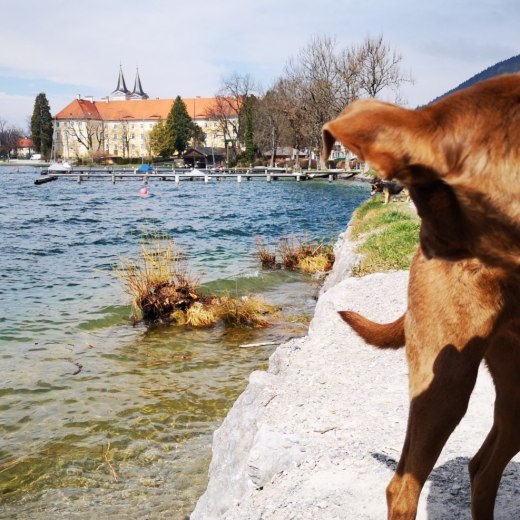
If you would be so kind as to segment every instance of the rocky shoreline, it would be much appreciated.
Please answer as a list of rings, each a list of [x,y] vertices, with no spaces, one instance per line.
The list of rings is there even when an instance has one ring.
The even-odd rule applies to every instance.
[[[336,243],[336,262],[322,289],[307,336],[281,345],[271,356],[268,370],[252,372],[248,385],[214,435],[208,486],[190,517],[191,520],[284,520],[381,519],[386,517],[385,489],[398,460],[406,426],[408,405],[407,390],[407,367],[403,350],[383,351],[367,346],[339,319],[336,310],[353,309],[381,322],[393,320],[403,312],[406,306],[407,271],[371,275],[361,278],[350,277],[350,271],[356,260],[353,244],[348,241],[348,229]],[[493,385],[486,368],[482,366],[466,415],[446,445],[421,495],[417,519],[470,519],[470,495],[467,463],[482,443],[492,423],[494,395]],[[499,491],[495,519],[520,518],[520,456],[516,456],[506,469]]]

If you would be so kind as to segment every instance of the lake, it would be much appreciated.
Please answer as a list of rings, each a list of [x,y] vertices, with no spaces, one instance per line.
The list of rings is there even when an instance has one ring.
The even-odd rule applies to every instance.
[[[81,184],[63,179],[39,186],[32,184],[39,174],[36,168],[0,167],[1,292],[0,325],[0,518],[155,518],[184,519],[205,487],[213,433],[246,384],[251,371],[265,368],[273,346],[240,348],[251,343],[278,343],[306,333],[306,318],[312,316],[317,286],[312,277],[292,272],[262,270],[255,259],[255,236],[274,247],[282,236],[293,235],[332,243],[345,228],[354,209],[369,196],[369,185],[347,181],[209,182],[150,182],[151,197],[140,197],[141,182],[86,181]],[[131,323],[129,300],[113,271],[123,259],[137,260],[143,239],[158,234],[170,236],[187,256],[190,269],[209,291],[228,291],[236,295],[257,294],[283,311],[268,329],[214,327],[201,330],[162,325],[149,328]]]

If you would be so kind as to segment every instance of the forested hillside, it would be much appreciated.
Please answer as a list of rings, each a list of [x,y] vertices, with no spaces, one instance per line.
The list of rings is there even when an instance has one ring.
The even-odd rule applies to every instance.
[[[520,72],[520,54],[505,60],[497,63],[480,72],[451,90],[432,101],[436,101],[452,93],[470,86],[478,82],[499,75]]]

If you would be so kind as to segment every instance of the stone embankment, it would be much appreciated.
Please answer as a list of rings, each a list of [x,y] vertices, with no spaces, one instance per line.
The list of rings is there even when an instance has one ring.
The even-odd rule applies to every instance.
[[[385,489],[398,460],[405,432],[408,406],[407,389],[407,367],[403,350],[381,351],[366,345],[339,319],[336,311],[343,309],[355,310],[381,322],[393,320],[405,310],[408,273],[373,274],[360,279],[349,276],[355,257],[352,245],[344,232],[336,246],[337,261],[322,290],[307,336],[281,345],[271,356],[268,371],[251,373],[248,387],[239,398],[214,436],[208,487],[191,516],[191,520],[346,520],[379,520],[386,517]],[[422,493],[418,515],[418,519],[470,519],[470,496],[467,463],[482,443],[492,423],[494,394],[493,385],[485,367],[481,367],[480,374],[465,417],[448,442]],[[517,456],[506,469],[497,500],[496,519],[520,518],[520,457]]]

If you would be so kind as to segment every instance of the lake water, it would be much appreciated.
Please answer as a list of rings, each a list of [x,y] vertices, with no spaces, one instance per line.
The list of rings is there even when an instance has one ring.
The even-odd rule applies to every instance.
[[[184,519],[205,487],[212,434],[247,383],[249,372],[264,367],[273,347],[240,348],[244,343],[279,342],[307,332],[299,317],[312,315],[316,286],[310,277],[295,273],[261,270],[254,258],[256,235],[272,246],[283,236],[294,235],[333,242],[344,229],[353,211],[368,195],[369,187],[360,183],[315,181],[243,182],[151,182],[151,198],[139,197],[140,182],[91,181],[80,184],[66,179],[35,187],[38,170],[31,168],[0,167],[0,280],[0,519],[94,518]],[[231,329],[218,326],[204,331],[162,326],[150,329],[131,325],[129,299],[112,273],[122,258],[137,260],[143,237],[167,233],[187,255],[190,268],[210,290],[259,295],[282,308],[281,317],[268,329]]]

